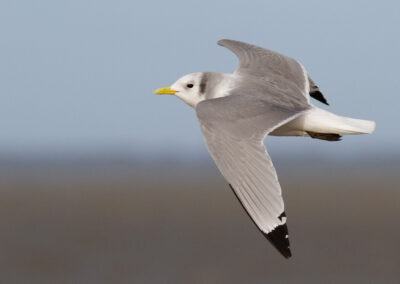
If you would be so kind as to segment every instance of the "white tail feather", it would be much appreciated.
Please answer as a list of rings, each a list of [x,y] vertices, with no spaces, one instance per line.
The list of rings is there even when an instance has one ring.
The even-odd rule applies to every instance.
[[[300,117],[304,120],[302,121],[304,130],[319,133],[324,133],[347,134],[365,134],[374,132],[375,126],[375,122],[373,121],[357,119],[339,116],[324,110],[315,107],[304,115]]]

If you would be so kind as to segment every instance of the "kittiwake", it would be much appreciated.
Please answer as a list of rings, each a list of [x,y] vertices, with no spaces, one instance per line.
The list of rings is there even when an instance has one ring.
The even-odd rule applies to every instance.
[[[239,59],[239,66],[233,74],[227,74],[215,72],[204,72],[189,74],[182,77],[169,87],[157,89],[154,94],[170,94],[176,96],[195,109],[208,150],[217,166],[245,210],[259,229],[286,259],[291,256],[284,204],[277,175],[263,142],[266,135],[285,136],[305,136],[330,141],[339,141],[342,134],[361,134],[372,133],[376,122],[339,116],[312,105],[310,101],[311,97],[323,103],[329,104],[320,90],[308,75],[306,69],[297,61],[276,52],[242,42],[224,39],[217,43],[231,50]]]

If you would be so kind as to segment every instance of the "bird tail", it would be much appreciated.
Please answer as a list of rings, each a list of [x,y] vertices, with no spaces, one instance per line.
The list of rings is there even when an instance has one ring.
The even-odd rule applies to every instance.
[[[319,133],[346,134],[368,134],[373,132],[375,128],[375,122],[373,121],[350,118],[336,115],[322,109],[316,108],[312,108],[304,117],[304,129],[308,132]]]

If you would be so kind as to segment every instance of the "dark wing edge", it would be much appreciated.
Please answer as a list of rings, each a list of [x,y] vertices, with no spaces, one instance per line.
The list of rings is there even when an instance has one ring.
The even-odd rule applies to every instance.
[[[310,91],[309,93],[310,97],[311,97],[327,105],[329,105],[329,104],[326,99],[323,95],[319,89],[319,88],[313,81],[309,76]]]
[[[231,184],[229,186],[237,199],[246,213],[252,221],[253,223],[270,243],[287,259],[292,256],[290,246],[288,230],[286,222],[285,223],[274,228],[271,232],[267,233],[263,232],[257,225],[245,207],[235,191]],[[281,220],[286,217],[286,213],[282,212],[278,218]]]

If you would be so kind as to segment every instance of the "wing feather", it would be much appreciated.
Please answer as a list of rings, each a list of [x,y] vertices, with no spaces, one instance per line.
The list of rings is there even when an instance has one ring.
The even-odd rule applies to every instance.
[[[238,41],[225,39],[218,41],[218,44],[231,50],[239,59],[239,66],[235,72],[242,75],[250,75],[263,78],[267,80],[279,81],[283,80],[285,84],[294,84],[299,90],[301,94],[308,99],[309,88],[310,88],[307,74],[305,68],[296,60],[276,52],[246,43]]]
[[[315,84],[307,74],[307,71],[301,63],[294,59],[273,51],[239,41],[225,39],[218,41],[218,44],[227,48],[233,52],[239,59],[239,66],[235,72],[239,74],[260,77],[268,81],[272,81],[276,84],[291,85],[295,86],[300,92],[297,94],[301,94],[309,101],[310,96],[319,101],[328,105],[328,102]]]
[[[231,186],[242,205],[257,226],[263,233],[284,256],[290,256],[289,242],[287,237],[286,218],[282,218],[284,211],[284,205],[277,175],[271,160],[263,144],[264,136],[275,128],[301,114],[308,107],[299,105],[289,108],[275,105],[270,101],[266,102],[261,99],[262,96],[249,96],[232,95],[225,97],[203,101],[197,105],[196,110],[201,129],[204,135],[207,147],[210,153],[222,174]]]

